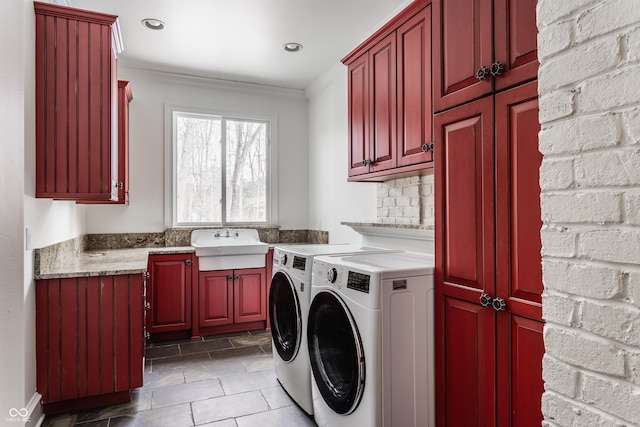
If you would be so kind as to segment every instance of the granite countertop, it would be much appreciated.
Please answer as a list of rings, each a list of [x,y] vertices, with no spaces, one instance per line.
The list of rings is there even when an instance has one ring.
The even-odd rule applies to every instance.
[[[180,228],[176,229],[167,229],[162,232],[140,233],[97,234],[82,236],[34,250],[34,276],[35,280],[107,275],[136,274],[147,271],[148,256],[154,254],[195,253],[195,248],[190,245],[192,228]],[[279,226],[257,227],[261,240],[272,248],[277,244],[306,243],[328,243],[328,232],[319,230],[280,230]]]
[[[136,274],[145,272],[147,268],[148,255],[153,254],[192,253],[196,250],[190,246],[180,247],[162,247],[140,248],[93,250],[79,252],[73,256],[60,257],[64,260],[46,265],[39,262],[35,271],[35,280],[109,275]]]

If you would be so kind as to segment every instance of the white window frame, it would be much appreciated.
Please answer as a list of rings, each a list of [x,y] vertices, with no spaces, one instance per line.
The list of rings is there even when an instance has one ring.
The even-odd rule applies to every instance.
[[[277,141],[278,129],[277,116],[226,110],[217,108],[170,104],[165,104],[165,227],[170,228],[179,228],[237,226],[269,226],[277,224],[278,219],[277,208],[278,204],[277,189]],[[176,113],[191,115],[217,116],[229,119],[262,121],[267,123],[266,172],[266,217],[264,222],[226,222],[226,212],[223,213],[221,222],[193,223],[178,223],[176,214],[177,208],[175,203],[176,197],[176,168],[175,164],[176,154]]]

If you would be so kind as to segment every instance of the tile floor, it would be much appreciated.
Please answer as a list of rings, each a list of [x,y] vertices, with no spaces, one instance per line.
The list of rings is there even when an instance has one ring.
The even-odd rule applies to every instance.
[[[271,346],[271,333],[266,331],[247,332],[206,337],[197,341],[188,340],[151,344],[147,349],[143,387],[134,391],[130,403],[91,411],[47,417],[44,423],[44,427],[131,427],[170,427],[197,426],[220,427],[293,427],[316,426],[312,419],[295,404],[278,384],[275,374]]]

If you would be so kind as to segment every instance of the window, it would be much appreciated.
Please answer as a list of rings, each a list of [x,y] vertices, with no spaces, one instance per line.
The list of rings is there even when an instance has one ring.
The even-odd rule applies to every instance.
[[[172,222],[173,226],[206,225],[267,224],[272,220],[270,210],[270,146],[271,120],[229,116],[170,109],[172,132]]]

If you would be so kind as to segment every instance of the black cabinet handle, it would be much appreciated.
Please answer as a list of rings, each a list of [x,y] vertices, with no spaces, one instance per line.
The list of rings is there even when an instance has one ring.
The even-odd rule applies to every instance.
[[[493,77],[497,77],[497,76],[501,75],[504,69],[504,65],[500,62],[499,61],[495,61],[491,66],[491,68],[490,72]]]
[[[481,81],[485,79],[490,73],[489,74],[489,70],[486,66],[481,66],[477,71],[476,73],[476,77],[478,81]]]

